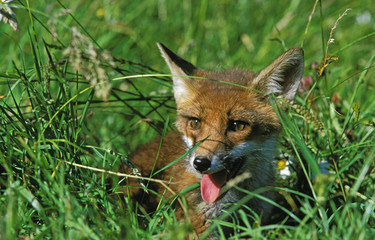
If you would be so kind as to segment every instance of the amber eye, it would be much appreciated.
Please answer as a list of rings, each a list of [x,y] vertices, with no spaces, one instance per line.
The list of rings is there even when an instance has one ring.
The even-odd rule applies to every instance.
[[[191,118],[190,118],[188,123],[191,128],[195,130],[196,130],[200,129],[201,125],[201,121],[198,119],[193,117]]]
[[[237,132],[241,131],[245,129],[248,124],[249,126],[249,124],[243,121],[237,121],[231,120],[230,122],[229,120],[228,126],[228,130],[230,131]]]

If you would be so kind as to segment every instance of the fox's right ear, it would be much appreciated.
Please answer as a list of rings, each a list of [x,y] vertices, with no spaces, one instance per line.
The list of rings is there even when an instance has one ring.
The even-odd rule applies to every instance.
[[[254,81],[257,89],[267,94],[273,93],[276,96],[283,95],[287,100],[293,100],[295,96],[302,77],[303,72],[304,68],[304,53],[302,48],[292,48],[284,53],[279,57],[271,64],[262,71],[259,74]]]
[[[178,56],[165,46],[161,43],[156,43],[171,72],[173,80],[173,87],[174,91],[175,99],[177,103],[181,100],[186,99],[186,97],[190,95],[193,85],[192,80],[189,76],[193,75],[196,70],[198,70],[194,65]]]

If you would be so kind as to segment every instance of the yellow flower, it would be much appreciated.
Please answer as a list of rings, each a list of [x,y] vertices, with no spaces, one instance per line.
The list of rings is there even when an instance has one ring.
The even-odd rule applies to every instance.
[[[287,161],[285,160],[279,160],[277,163],[277,169],[280,170],[284,169],[287,165]]]
[[[103,8],[100,8],[96,10],[96,16],[100,18],[104,16],[104,12],[105,13]]]

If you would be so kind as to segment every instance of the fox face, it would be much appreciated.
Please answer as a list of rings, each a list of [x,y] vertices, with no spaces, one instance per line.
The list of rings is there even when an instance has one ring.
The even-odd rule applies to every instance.
[[[221,75],[198,73],[203,78],[194,84],[200,91],[196,89],[189,94],[189,99],[185,99],[178,103],[178,116],[176,124],[179,130],[183,135],[183,139],[188,149],[200,143],[191,153],[187,159],[189,163],[190,170],[202,176],[201,191],[202,198],[208,203],[213,203],[219,196],[221,187],[229,180],[242,173],[246,168],[245,163],[257,161],[253,155],[257,155],[257,150],[269,143],[269,150],[274,148],[273,141],[277,135],[280,125],[271,105],[260,94],[245,88],[229,85],[223,81],[228,82],[234,79],[250,80],[252,76],[235,70]],[[224,82],[215,82],[206,79],[218,79]],[[255,146],[250,147],[250,143]],[[251,149],[252,153],[248,154]]]
[[[286,52],[278,58],[270,65],[258,74],[239,70],[228,70],[220,72],[205,72],[175,54],[163,45],[158,43],[159,48],[172,73],[175,98],[177,106],[177,117],[176,126],[181,134],[187,150],[192,149],[186,160],[187,170],[193,173],[201,179],[201,198],[209,204],[216,206],[205,210],[213,216],[219,214],[222,203],[238,201],[241,197],[240,193],[232,189],[226,192],[220,191],[228,182],[236,177],[243,176],[238,185],[243,188],[251,191],[261,187],[272,185],[274,173],[273,157],[275,153],[278,135],[281,129],[281,124],[271,104],[269,95],[282,96],[290,100],[294,99],[303,71],[303,49],[295,48]],[[255,208],[264,211],[263,203],[257,202]]]

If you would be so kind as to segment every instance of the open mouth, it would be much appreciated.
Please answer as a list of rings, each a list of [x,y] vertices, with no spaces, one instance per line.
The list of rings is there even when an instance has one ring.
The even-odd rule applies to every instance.
[[[243,165],[243,161],[242,159],[238,159],[232,166],[223,168],[223,169],[214,173],[209,174],[205,174],[202,176],[201,183],[201,195],[203,200],[209,204],[213,203],[214,202],[218,199],[220,195],[220,191],[222,188],[228,181],[236,176]]]

